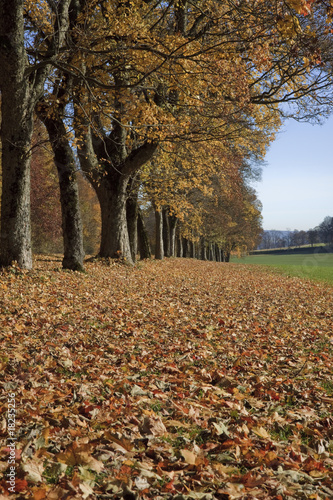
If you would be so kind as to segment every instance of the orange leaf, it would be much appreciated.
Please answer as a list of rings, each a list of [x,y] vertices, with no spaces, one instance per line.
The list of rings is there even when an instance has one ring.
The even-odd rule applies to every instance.
[[[15,484],[15,489],[17,492],[21,492],[27,489],[28,485],[28,482],[24,479],[16,479]]]
[[[41,500],[45,499],[47,494],[47,490],[43,488],[44,489],[37,489],[33,491],[33,499],[36,500]]]

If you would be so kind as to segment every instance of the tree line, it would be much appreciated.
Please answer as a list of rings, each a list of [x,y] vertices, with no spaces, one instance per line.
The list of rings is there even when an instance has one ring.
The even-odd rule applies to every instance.
[[[304,230],[285,231],[269,230],[263,231],[259,242],[258,249],[271,249],[291,247],[299,247],[305,245],[309,245],[313,246],[317,244],[333,245],[333,217],[326,216],[322,222],[317,226],[306,231]]]
[[[228,261],[231,249],[255,247],[260,230],[260,204],[249,183],[283,119],[290,116],[307,121],[330,111],[332,83],[331,72],[332,52],[331,8],[321,1],[294,0],[289,2],[257,0],[253,1],[182,0],[166,2],[112,0],[4,0],[0,5],[0,61],[2,176],[0,265],[5,266],[17,261],[24,268],[32,267],[31,234],[31,193],[36,201],[38,179],[44,181],[44,192],[53,188],[45,174],[44,159],[33,159],[36,176],[31,187],[31,166],[34,150],[46,141],[51,147],[58,185],[65,269],[82,269],[84,256],[83,216],[89,219],[89,203],[98,204],[101,223],[99,255],[133,262],[138,251],[143,258],[149,254],[143,215],[148,206],[153,210],[156,222],[155,257],[189,255]],[[84,176],[97,198],[85,187],[79,197],[78,172]],[[38,130],[38,121],[43,124],[47,139]],[[45,218],[45,211],[40,211],[39,219]]]

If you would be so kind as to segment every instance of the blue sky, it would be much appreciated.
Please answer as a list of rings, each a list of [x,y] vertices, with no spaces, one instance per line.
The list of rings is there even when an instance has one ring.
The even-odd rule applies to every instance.
[[[259,199],[263,205],[263,226],[265,230],[273,229],[280,230],[292,229],[307,230],[318,225],[327,216],[333,216],[333,117],[331,117],[321,125],[313,125],[306,123],[300,123],[290,120],[286,122],[266,155],[266,164],[263,168],[262,180],[252,186],[256,189]]]

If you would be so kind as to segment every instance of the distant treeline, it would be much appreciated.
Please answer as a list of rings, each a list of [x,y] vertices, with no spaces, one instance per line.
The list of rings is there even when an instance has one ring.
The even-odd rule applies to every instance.
[[[313,246],[317,244],[333,245],[333,217],[327,216],[318,226],[307,231],[302,230],[300,231],[296,230],[292,231],[280,231],[274,230],[264,231],[262,235],[261,241],[258,247],[258,250],[274,249],[279,249],[293,247],[300,247],[304,245],[309,245]],[[296,248],[297,253],[300,253],[300,248]],[[313,253],[310,248],[308,252],[303,253]],[[294,252],[291,248],[292,253]]]
[[[333,253],[333,246],[329,245],[325,245],[321,246],[313,246],[301,247],[285,248],[273,249],[261,250],[257,250],[250,252],[250,255],[266,254],[275,255],[282,254],[286,255],[291,254],[311,254]]]

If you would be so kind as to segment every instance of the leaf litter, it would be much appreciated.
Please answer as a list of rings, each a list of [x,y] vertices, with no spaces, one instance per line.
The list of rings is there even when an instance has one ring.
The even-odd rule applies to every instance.
[[[15,435],[16,498],[49,499],[200,499],[204,500],[261,499],[333,499],[333,335],[332,331],[333,297],[331,288],[296,278],[287,278],[240,265],[215,263],[184,259],[145,262],[133,269],[98,261],[87,263],[86,274],[60,271],[49,258],[39,258],[33,271],[23,272],[14,266],[0,273],[1,354],[0,359],[1,415],[0,498],[7,498],[8,449],[7,408],[8,394],[15,393],[16,414]]]

